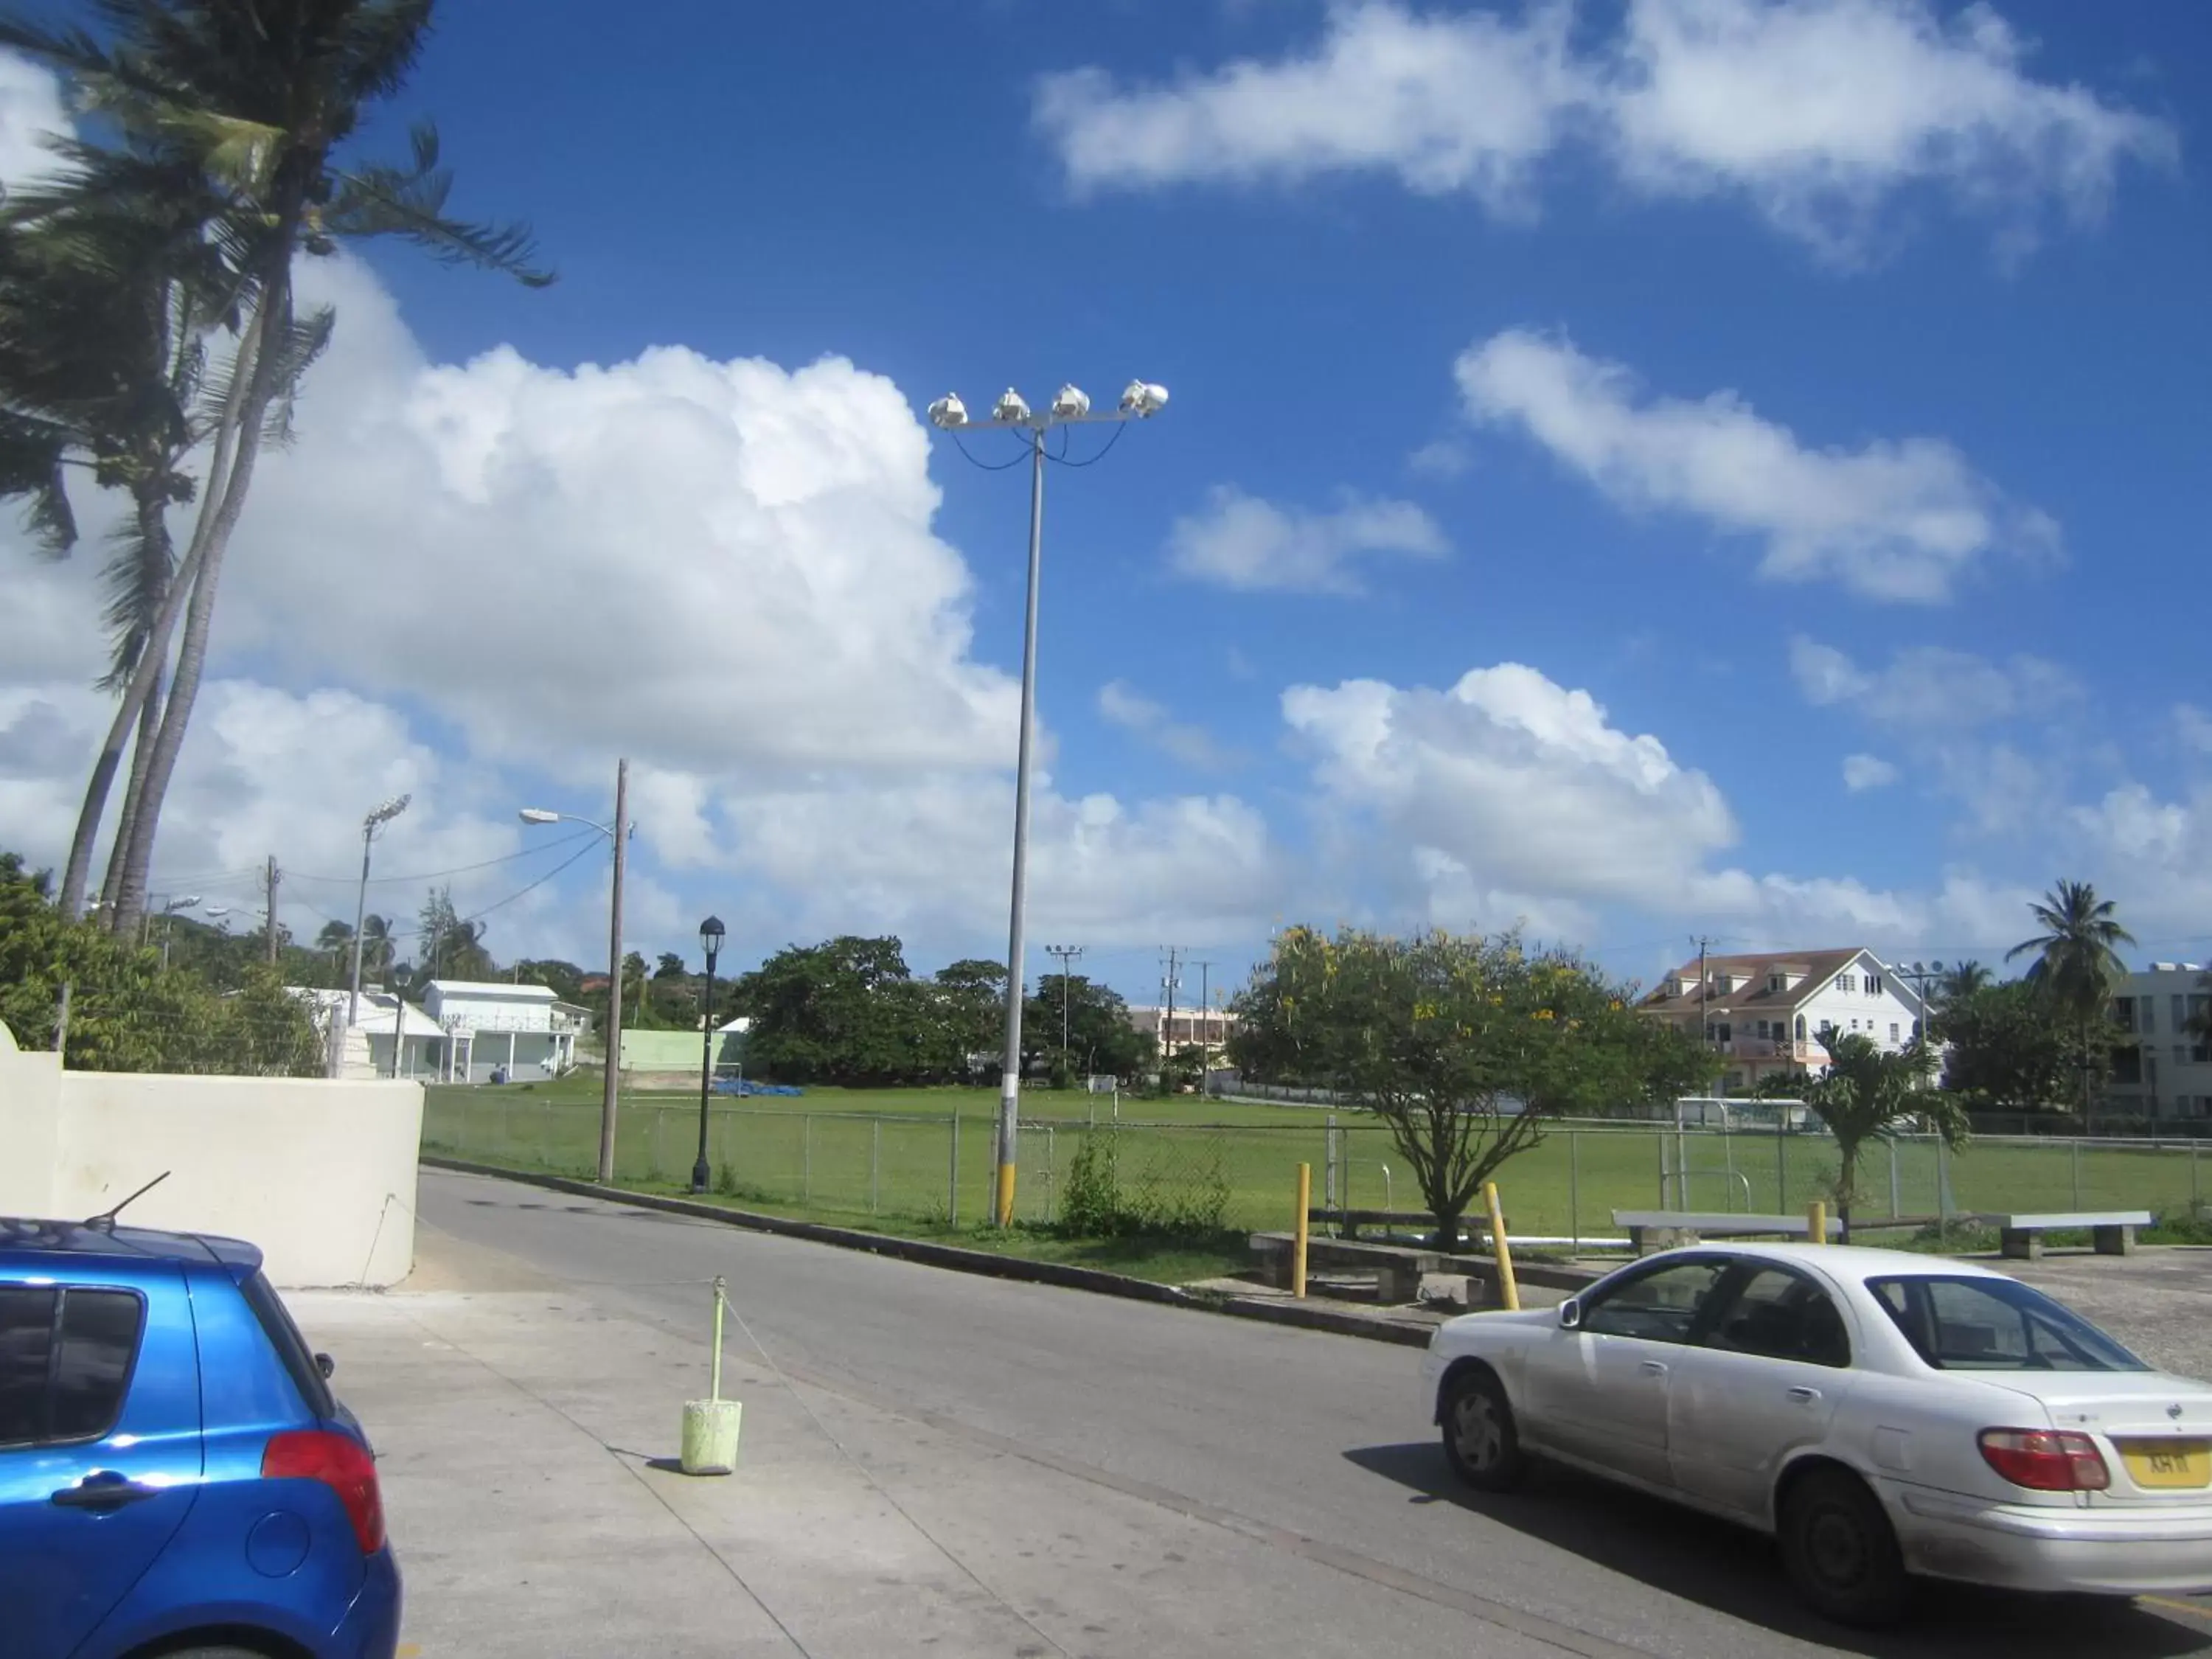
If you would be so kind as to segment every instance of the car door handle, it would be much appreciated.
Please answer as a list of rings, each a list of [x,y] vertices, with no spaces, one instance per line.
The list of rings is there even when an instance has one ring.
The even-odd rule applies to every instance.
[[[1793,1386],[1787,1390],[1788,1398],[1796,1403],[1808,1404],[1817,1402],[1821,1397],[1820,1390],[1808,1386]]]
[[[76,1485],[59,1489],[51,1494],[51,1502],[59,1507],[94,1510],[115,1508],[160,1496],[161,1488],[137,1482],[120,1475],[103,1473],[93,1474]]]
[[[1640,1362],[1640,1370],[1647,1376],[1663,1376],[1668,1373],[1668,1367],[1664,1362],[1647,1359]]]

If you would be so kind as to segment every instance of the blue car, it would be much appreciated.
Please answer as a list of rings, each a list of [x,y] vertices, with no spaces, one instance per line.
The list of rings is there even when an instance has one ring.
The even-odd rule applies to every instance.
[[[402,1600],[370,1446],[357,1420],[330,1392],[328,1358],[312,1353],[263,1272],[260,1251],[240,1241],[120,1227],[109,1217],[86,1223],[0,1219],[0,1659],[394,1659]]]

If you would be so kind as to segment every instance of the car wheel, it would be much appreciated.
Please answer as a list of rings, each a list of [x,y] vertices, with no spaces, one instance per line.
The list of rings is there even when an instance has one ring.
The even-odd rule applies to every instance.
[[[1816,1611],[1840,1624],[1869,1627],[1893,1622],[1903,1613],[1909,1585],[1894,1532],[1879,1500],[1859,1478],[1838,1468],[1815,1469],[1794,1483],[1786,1493],[1779,1519],[1779,1540],[1788,1576],[1802,1598]]]
[[[1526,1469],[1512,1411],[1496,1377],[1486,1370],[1468,1370],[1447,1382],[1441,1418],[1443,1449],[1454,1472],[1470,1486],[1486,1492],[1505,1491],[1518,1483]]]

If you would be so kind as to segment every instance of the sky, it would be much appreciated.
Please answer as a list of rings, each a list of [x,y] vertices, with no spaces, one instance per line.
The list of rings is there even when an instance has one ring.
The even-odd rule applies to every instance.
[[[1047,469],[1028,973],[1050,943],[1138,1002],[1157,1000],[1167,946],[1232,988],[1287,923],[1497,930],[1571,945],[1648,983],[1705,937],[1723,951],[1868,945],[1893,959],[1997,957],[2033,931],[2027,902],[2062,876],[2117,900],[2145,960],[2212,956],[2212,689],[2202,670],[2205,526],[2212,519],[2212,11],[2166,0],[1123,0],[1039,9],[1011,0],[733,7],[659,0],[612,27],[583,0],[441,8],[439,28],[407,89],[363,135],[375,150],[434,116],[459,179],[455,209],[528,220],[561,276],[542,293],[393,246],[307,264],[301,289],[338,313],[331,350],[312,372],[290,447],[258,476],[224,574],[214,664],[172,792],[155,890],[229,908],[234,927],[271,854],[296,933],[351,916],[362,813],[407,791],[410,810],[377,842],[372,911],[448,881],[501,959],[605,960],[607,849],[574,827],[522,823],[542,805],[604,822],[631,761],[627,945],[696,963],[711,910],[729,927],[722,970],[837,933],[897,933],[916,969],[1004,955],[1029,473],[1004,433],[933,433],[922,412],[957,391],[972,411],[1071,380],[1104,406],[1133,377],[1172,401],[1095,465]],[[0,841],[41,864],[65,854],[82,781],[110,709],[94,538],[58,564],[0,525]],[[45,164],[37,136],[67,121],[40,70],[0,62],[0,180]],[[1078,428],[1067,459],[1091,459],[1108,428]]]

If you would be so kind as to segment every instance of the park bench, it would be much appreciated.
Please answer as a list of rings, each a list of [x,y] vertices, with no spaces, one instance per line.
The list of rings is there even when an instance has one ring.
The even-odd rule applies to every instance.
[[[1668,1233],[1678,1244],[1695,1243],[1704,1237],[1729,1237],[1776,1236],[1796,1238],[1808,1238],[1811,1226],[1806,1214],[1787,1215],[1719,1212],[1615,1210],[1611,1212],[1614,1226],[1626,1229],[1633,1254],[1644,1255],[1647,1239],[1654,1233]],[[1841,1220],[1831,1216],[1826,1230],[1831,1237],[1841,1235]]]
[[[1309,1212],[1310,1224],[1316,1225],[1334,1224],[1341,1228],[1344,1239],[1356,1240],[1361,1228],[1381,1228],[1389,1230],[1432,1231],[1436,1225],[1435,1217],[1429,1212],[1373,1209],[1338,1208],[1313,1206]],[[1463,1218],[1462,1226],[1471,1231],[1478,1230],[1478,1218],[1471,1215]]]
[[[2148,1211],[2115,1211],[2111,1212],[1995,1215],[1990,1218],[1999,1229],[2001,1254],[2006,1259],[2033,1261],[2043,1255],[2042,1234],[2051,1231],[2087,1230],[2090,1231],[2096,1254],[2129,1255],[2135,1252],[2136,1228],[2151,1225],[2153,1218]]]
[[[1309,1237],[1307,1251],[1308,1267],[1333,1267],[1375,1273],[1378,1300],[1389,1305],[1417,1301],[1423,1273],[1444,1272],[1454,1259],[1437,1250],[1349,1240]],[[1282,1289],[1291,1289],[1295,1247],[1292,1234],[1282,1232],[1252,1234],[1248,1243],[1256,1262],[1267,1272],[1271,1283]]]

